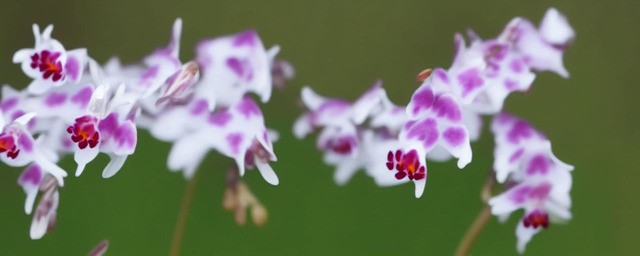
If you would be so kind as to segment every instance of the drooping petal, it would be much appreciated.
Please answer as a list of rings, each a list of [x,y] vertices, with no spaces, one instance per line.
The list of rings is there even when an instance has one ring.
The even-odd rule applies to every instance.
[[[30,165],[23,171],[18,180],[18,184],[22,187],[27,196],[25,201],[25,205],[24,207],[26,214],[31,214],[33,207],[34,202],[39,190],[39,187],[45,175],[37,164]]]
[[[185,178],[190,179],[194,174],[200,164],[210,149],[211,145],[204,142],[202,137],[211,136],[204,130],[183,137],[177,140],[172,147],[167,162],[168,167],[172,171],[178,171],[182,170]]]
[[[467,129],[463,126],[459,125],[452,125],[442,130],[442,141],[441,145],[451,153],[455,157],[459,159],[457,164],[460,169],[464,168],[467,164],[471,162],[472,156],[472,151],[470,145],[470,141]]]
[[[529,228],[525,227],[523,223],[523,221],[519,221],[519,222],[516,229],[516,235],[518,240],[517,243],[517,251],[522,254],[525,250],[526,246],[532,238],[532,237],[538,233],[542,230],[542,227],[534,228],[529,227]]]
[[[137,143],[137,131],[135,125],[130,120],[126,120],[117,128],[113,137],[114,148],[113,151],[116,155],[130,155],[134,153]]]
[[[75,174],[76,177],[80,176],[84,170],[87,164],[96,158],[96,157],[100,151],[99,146],[95,146],[97,147],[87,147],[83,149],[76,150],[74,154],[74,159],[77,164],[77,168]]]
[[[255,161],[256,166],[259,171],[264,179],[270,184],[273,185],[277,185],[279,184],[279,180],[276,174],[272,168],[268,163],[263,163],[260,161]]]
[[[41,198],[35,213],[34,213],[32,222],[30,230],[30,237],[35,240],[42,238],[47,231],[51,223],[55,221],[57,209],[58,208],[59,196],[58,190],[54,188],[51,188],[44,193]]]
[[[121,169],[125,162],[128,156],[129,155],[125,155],[109,154],[110,160],[103,170],[102,175],[103,178],[109,178],[113,176]]]

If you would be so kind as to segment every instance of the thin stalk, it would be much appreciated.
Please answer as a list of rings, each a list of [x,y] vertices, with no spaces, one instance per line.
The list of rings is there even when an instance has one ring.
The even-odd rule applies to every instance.
[[[191,204],[193,200],[196,185],[197,177],[197,171],[196,173],[187,184],[184,195],[182,200],[182,204],[180,209],[179,214],[174,231],[171,247],[170,256],[176,256],[180,255],[181,244],[183,240],[187,221],[188,214],[191,208]]]
[[[491,214],[489,205],[487,203],[492,196],[492,191],[495,185],[495,178],[494,173],[491,169],[484,185],[481,191],[480,196],[484,206],[483,208],[473,223],[469,228],[463,238],[460,242],[456,251],[455,256],[468,256],[473,246],[486,225],[491,218]]]

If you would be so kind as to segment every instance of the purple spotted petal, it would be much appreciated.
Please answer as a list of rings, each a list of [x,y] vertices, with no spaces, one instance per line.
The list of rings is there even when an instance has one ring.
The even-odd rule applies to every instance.
[[[131,121],[127,120],[119,126],[115,132],[113,139],[115,145],[114,153],[121,155],[128,155],[132,154],[135,150],[137,142],[137,133],[135,125]]]
[[[86,85],[72,96],[71,101],[72,102],[76,104],[81,108],[86,108],[88,105],[90,100],[93,93],[93,86],[89,85]]]
[[[110,138],[115,134],[117,129],[118,129],[119,124],[118,119],[118,114],[116,113],[110,113],[109,115],[99,122],[98,127],[98,129],[103,140],[106,139]]]
[[[433,112],[435,112],[438,117],[447,119],[448,121],[455,122],[460,122],[462,118],[461,111],[461,107],[451,95],[441,95],[443,96],[438,96],[433,105]]]
[[[404,129],[406,129],[406,138],[410,140],[416,140],[421,142],[426,152],[433,148],[439,137],[439,132],[437,126],[437,121],[432,118],[427,118],[419,121],[407,123]]]
[[[410,115],[416,117],[421,113],[431,108],[435,101],[435,96],[431,88],[427,87],[422,87],[416,91],[412,97],[408,107],[409,112],[410,110]]]

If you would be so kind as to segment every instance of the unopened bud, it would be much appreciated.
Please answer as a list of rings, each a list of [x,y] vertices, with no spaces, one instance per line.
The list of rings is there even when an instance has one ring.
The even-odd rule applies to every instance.
[[[109,241],[105,239],[106,240],[103,240],[86,255],[91,256],[101,256],[105,254],[107,250],[109,245]]]
[[[235,216],[235,220],[238,225],[243,226],[246,224],[246,208],[244,207],[239,207],[236,209]]]
[[[251,209],[251,213],[253,222],[258,226],[263,226],[267,223],[268,219],[268,213],[266,209],[266,208],[259,204],[255,204]]]
[[[223,208],[228,211],[234,211],[238,205],[237,200],[237,198],[235,192],[230,188],[226,188],[224,194],[222,202]]]
[[[418,74],[417,79],[418,82],[423,82],[428,78],[429,78],[432,73],[432,69],[425,69]]]
[[[186,100],[192,95],[194,86],[199,78],[199,65],[194,61],[190,61],[182,66],[178,71],[168,78],[162,90],[162,93],[156,102],[156,108],[169,103],[178,103]]]

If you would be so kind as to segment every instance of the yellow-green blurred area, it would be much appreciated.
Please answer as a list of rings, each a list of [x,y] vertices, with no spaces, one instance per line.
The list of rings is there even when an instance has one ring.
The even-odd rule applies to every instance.
[[[234,162],[213,153],[201,165],[182,247],[182,255],[450,255],[481,208],[479,192],[492,163],[493,139],[486,129],[480,141],[474,144],[474,161],[463,170],[458,170],[454,162],[430,163],[427,187],[422,199],[414,199],[412,184],[389,188],[379,188],[361,172],[346,187],[337,186],[332,179],[333,168],[323,164],[321,154],[315,149],[315,136],[299,141],[290,134],[293,121],[301,112],[298,96],[303,85],[310,85],[323,95],[354,99],[380,77],[393,102],[405,105],[417,85],[416,74],[427,67],[449,67],[453,57],[453,34],[472,28],[484,38],[495,37],[513,16],[524,16],[537,24],[548,7],[555,7],[566,14],[578,35],[565,55],[565,63],[572,76],[566,80],[552,73],[540,73],[530,92],[509,96],[505,109],[528,119],[551,139],[557,157],[576,166],[572,192],[574,217],[569,223],[554,225],[535,237],[526,250],[526,255],[638,255],[640,173],[635,162],[639,155],[638,99],[640,92],[638,61],[640,2],[636,1],[360,1],[126,1],[29,1],[5,0],[0,3],[0,81],[23,88],[29,81],[11,58],[15,50],[33,46],[32,23],[56,25],[53,34],[68,49],[87,47],[91,56],[103,63],[115,54],[125,62],[134,62],[168,41],[172,22],[179,16],[184,20],[181,54],[183,62],[193,57],[193,49],[198,40],[256,28],[267,46],[278,44],[282,46],[281,57],[291,61],[297,69],[296,77],[284,91],[275,91],[269,104],[262,105],[267,125],[279,131],[282,138],[274,145],[279,161],[273,164],[281,183],[275,187],[266,183],[257,172],[248,172],[244,179],[268,210],[270,219],[266,227],[237,226],[232,215],[221,208],[227,170]],[[73,177],[72,170],[61,192],[56,231],[35,242],[29,239],[30,216],[23,214],[24,193],[16,181],[22,169],[0,166],[0,255],[84,255],[102,239],[110,239],[109,255],[167,255],[187,182],[180,174],[167,171],[166,158],[171,145],[152,139],[146,131],[140,131],[137,151],[114,178],[101,179],[101,172],[108,159],[104,155],[90,164],[81,177]],[[474,247],[473,255],[516,255],[515,227],[521,212],[502,225],[493,217]],[[68,171],[76,168],[71,156],[61,163]]]

